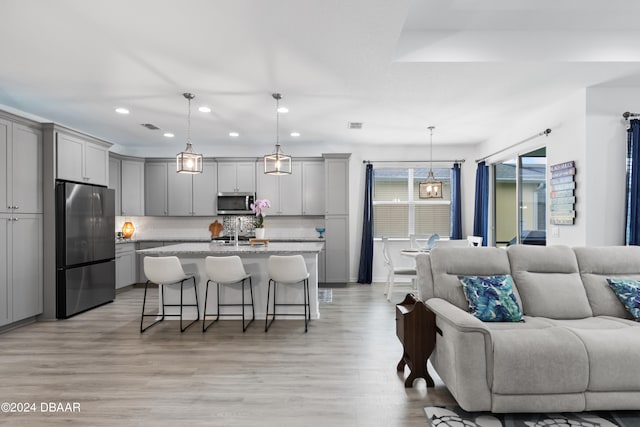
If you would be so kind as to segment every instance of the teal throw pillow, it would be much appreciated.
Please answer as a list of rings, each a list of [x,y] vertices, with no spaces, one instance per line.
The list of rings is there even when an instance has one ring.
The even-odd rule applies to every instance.
[[[511,275],[499,275],[495,276],[484,277],[476,276],[458,276],[463,286],[464,292],[470,306],[470,312],[479,319],[486,322],[518,322],[522,320],[522,312],[513,291],[513,281]]]
[[[606,278],[609,285],[613,290],[620,301],[636,320],[640,320],[640,281],[629,279],[620,279]]]

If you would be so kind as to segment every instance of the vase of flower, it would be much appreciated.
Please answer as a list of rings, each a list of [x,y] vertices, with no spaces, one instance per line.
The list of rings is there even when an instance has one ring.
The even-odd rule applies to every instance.
[[[265,199],[257,200],[251,205],[251,210],[255,213],[256,217],[255,224],[255,233],[256,239],[264,239],[265,232],[264,223],[264,219],[266,215],[266,209],[271,207],[269,200]]]

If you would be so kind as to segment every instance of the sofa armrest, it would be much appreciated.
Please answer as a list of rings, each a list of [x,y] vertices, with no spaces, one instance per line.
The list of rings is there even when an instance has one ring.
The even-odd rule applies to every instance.
[[[425,305],[440,319],[450,324],[458,330],[462,332],[478,332],[490,336],[489,330],[482,321],[471,314],[465,311],[445,300],[440,298],[432,298],[426,301],[425,300]]]

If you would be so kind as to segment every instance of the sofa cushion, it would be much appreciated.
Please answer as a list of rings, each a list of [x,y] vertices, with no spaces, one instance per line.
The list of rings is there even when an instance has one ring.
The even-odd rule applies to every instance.
[[[573,319],[591,317],[592,313],[585,289],[582,283],[575,254],[568,246],[541,246],[515,245],[509,247],[507,251],[515,284],[520,294],[524,314],[531,316],[538,316],[556,319]]]
[[[604,315],[625,318],[631,318],[630,314],[623,306],[607,283],[606,278],[622,278],[640,280],[640,247],[634,246],[613,246],[611,247],[577,247],[573,249],[577,259],[581,276],[594,316]]]
[[[567,328],[559,327],[544,327],[540,329],[517,329],[491,331],[493,357],[492,394],[552,394],[585,392],[589,381],[589,362],[587,352],[581,340]]]
[[[640,320],[640,282],[629,279],[619,279],[607,278],[607,282],[614,291],[619,300],[623,303],[625,307],[636,320]]]
[[[628,326],[623,328],[611,329],[588,329],[566,328],[580,338],[584,345],[589,356],[589,391],[640,391],[640,369],[638,369],[638,356],[640,352],[640,327]]]
[[[474,276],[459,276],[465,296],[469,303],[469,310],[474,316],[483,321],[498,322],[519,322],[522,317],[522,313],[516,298],[513,292],[513,282],[510,275],[487,276],[486,277]]]
[[[605,334],[604,330],[621,329],[628,327],[628,325],[613,318],[602,317],[598,316],[599,317],[590,317],[582,319],[546,319],[550,324],[569,328],[580,329],[600,330]]]
[[[471,275],[488,276],[510,274],[509,260],[506,252],[502,249],[491,247],[483,247],[479,248],[467,247],[462,248],[454,247],[433,248],[430,254],[434,292],[434,296],[448,301],[461,309],[468,311],[469,305],[464,295],[462,285],[458,279],[460,275]],[[519,300],[517,287],[514,292]]]

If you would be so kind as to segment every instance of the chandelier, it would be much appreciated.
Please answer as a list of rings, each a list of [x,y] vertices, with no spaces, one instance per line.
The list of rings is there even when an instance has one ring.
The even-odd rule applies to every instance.
[[[191,100],[195,98],[195,95],[190,93],[183,93],[183,95],[188,101],[188,121],[187,144],[185,150],[177,154],[176,161],[177,172],[180,173],[194,174],[203,172],[203,156],[194,152],[192,147],[190,135],[191,119]]]
[[[264,161],[264,173],[271,175],[286,175],[292,173],[292,163],[291,165],[292,158],[282,152],[279,142],[279,115],[281,110],[278,102],[282,99],[281,93],[275,93],[271,95],[276,101],[276,144],[273,153],[265,155],[263,159]]]

